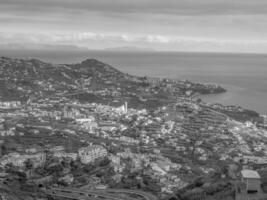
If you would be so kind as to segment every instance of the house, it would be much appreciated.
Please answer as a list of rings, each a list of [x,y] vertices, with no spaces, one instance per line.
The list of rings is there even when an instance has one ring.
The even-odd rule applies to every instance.
[[[49,175],[50,176],[47,176],[39,178],[28,180],[27,183],[29,184],[33,183],[31,184],[38,185],[40,187],[46,186],[50,185],[53,181],[53,176]]]
[[[242,170],[241,173],[241,181],[239,185],[237,186],[235,196],[235,200],[243,200],[247,199],[252,200],[262,200],[267,199],[267,194],[265,193],[264,192],[264,185],[262,185],[262,181],[264,184],[264,181],[257,171],[251,170]],[[263,186],[263,191],[262,189]]]
[[[60,145],[61,146],[57,146],[51,147],[48,149],[52,152],[62,152],[66,149],[64,147]]]
[[[150,165],[153,171],[158,174],[162,176],[166,175],[167,174],[166,171],[165,171],[161,168],[155,163],[151,163]]]
[[[87,123],[89,123],[95,121],[95,118],[92,116],[91,116],[87,118],[83,118],[75,119],[76,122],[80,124]]]
[[[26,160],[30,159],[33,163],[33,167],[36,168],[43,165],[45,163],[46,159],[46,154],[42,153],[39,153],[27,155],[22,155],[18,153],[11,153],[1,158],[0,163],[0,165],[4,167],[6,165],[10,163],[14,165],[15,166],[20,167],[24,167],[25,165]]]
[[[243,158],[242,158],[245,164],[249,163],[262,164],[267,164],[267,157],[263,157],[251,156],[243,156]]]
[[[245,169],[241,171],[241,181],[246,185],[245,189],[247,193],[256,193],[260,191],[261,191],[261,178],[257,171]]]
[[[21,106],[21,102],[19,101],[7,101],[3,102],[0,102],[0,108],[4,109],[17,108]]]
[[[91,146],[80,148],[78,152],[78,155],[81,160],[81,161],[83,164],[87,164],[91,162],[93,162],[97,159],[106,157],[107,155],[107,150],[103,147],[99,145],[91,145]]]
[[[200,188],[193,188],[195,189],[186,192],[183,196],[184,198],[194,200],[205,200],[206,198],[206,194],[204,190]]]
[[[70,159],[75,161],[75,159],[76,161],[78,156],[77,153],[73,153],[59,152],[54,152],[53,156],[57,158],[70,158]]]

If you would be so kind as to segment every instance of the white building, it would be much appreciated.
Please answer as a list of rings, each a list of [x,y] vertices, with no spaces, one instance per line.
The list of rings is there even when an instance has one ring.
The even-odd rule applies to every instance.
[[[166,175],[167,174],[166,171],[165,171],[161,168],[155,163],[151,163],[150,165],[153,171],[157,173],[162,176]]]
[[[107,150],[103,147],[99,145],[91,145],[93,146],[84,147],[79,149],[78,154],[79,158],[80,158],[82,163],[85,164],[89,164],[87,163],[94,162],[96,159],[101,158],[105,158],[103,157],[107,156]]]
[[[126,114],[128,111],[128,104],[126,101],[125,104],[120,107],[119,107],[115,110],[120,113]]]
[[[59,158],[70,158],[75,161],[77,159],[78,155],[77,153],[73,153],[59,152],[55,152],[53,155],[54,157]]]
[[[251,156],[243,156],[243,158],[242,158],[245,164],[249,163],[262,164],[267,164],[267,157],[263,157]]]
[[[129,137],[125,136],[121,136],[120,138],[120,142],[121,141],[134,144],[139,144],[139,141],[134,139],[134,138]]]
[[[19,101],[7,101],[3,102],[0,102],[0,108],[4,109],[17,108],[21,106],[21,102]]]
[[[95,118],[92,116],[91,116],[87,118],[81,118],[75,119],[77,123],[81,124],[86,123],[90,123],[95,121]]]
[[[9,163],[11,163],[15,166],[20,167],[24,167],[25,165],[25,161],[29,159],[33,162],[34,168],[41,166],[45,163],[46,159],[46,155],[44,153],[40,153],[28,155],[23,155],[16,153],[11,153],[3,157],[0,161],[0,165],[4,167],[6,165]]]
[[[247,170],[242,170],[241,173],[242,182],[245,183],[246,187],[246,189],[247,193],[252,192],[259,192],[261,189],[261,178],[257,171],[251,170],[249,170],[245,169]]]

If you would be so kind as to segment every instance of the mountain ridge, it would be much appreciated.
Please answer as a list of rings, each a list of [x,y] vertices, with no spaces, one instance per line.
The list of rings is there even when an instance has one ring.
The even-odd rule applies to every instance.
[[[141,47],[131,46],[122,46],[118,47],[112,47],[104,49],[105,51],[126,52],[156,52],[156,50],[152,48]]]
[[[2,86],[0,89],[0,97],[7,100],[33,97],[36,98],[43,98],[49,96],[66,96],[86,101],[92,102],[96,99],[103,103],[121,102],[129,101],[129,106],[140,108],[155,107],[170,103],[177,97],[190,96],[199,93],[207,94],[224,92],[225,90],[219,86],[195,83],[188,81],[181,81],[169,79],[152,79],[148,77],[143,77],[133,76],[123,72],[110,65],[93,58],[89,58],[76,64],[56,64],[48,63],[35,59],[14,59],[6,57],[0,57],[0,81]]]

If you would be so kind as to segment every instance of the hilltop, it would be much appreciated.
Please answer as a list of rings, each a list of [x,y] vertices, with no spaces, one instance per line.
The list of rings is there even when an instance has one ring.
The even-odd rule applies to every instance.
[[[20,96],[23,94],[34,95],[38,96],[41,95],[60,93],[66,93],[75,91],[81,89],[88,84],[92,84],[86,88],[90,89],[95,86],[95,82],[99,83],[97,87],[101,87],[105,84],[103,80],[106,76],[110,76],[110,80],[113,78],[117,80],[125,79],[125,75],[114,68],[110,66],[93,59],[88,59],[78,64],[72,65],[57,65],[43,62],[36,59],[22,60],[24,59],[14,59],[3,57],[0,60],[0,79],[3,87],[1,87],[1,94],[9,94],[15,92],[14,96],[0,95],[6,98],[12,98]]]
[[[213,85],[207,85],[195,83],[188,81],[180,81],[168,79],[153,79],[146,77],[140,77],[134,76],[124,73],[109,65],[94,59],[88,59],[76,64],[56,64],[46,63],[36,59],[13,59],[5,57],[0,57],[0,97],[4,100],[10,100],[34,98],[41,98],[55,96],[65,96],[91,102],[96,100],[107,103],[121,103],[128,100],[131,107],[141,107],[145,108],[147,104],[158,106],[172,101],[178,96],[192,96],[198,93],[206,94],[211,93],[218,93],[226,91],[219,86]]]

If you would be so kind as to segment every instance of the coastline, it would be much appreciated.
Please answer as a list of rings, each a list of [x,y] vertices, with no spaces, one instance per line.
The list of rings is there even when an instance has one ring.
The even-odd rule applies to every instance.
[[[187,79],[194,82],[203,83],[215,83],[222,86],[227,89],[227,92],[221,95],[206,95],[202,98],[212,103],[216,102],[228,105],[239,105],[245,108],[254,110],[263,114],[267,114],[267,103],[266,105],[267,94],[266,69],[267,57],[261,54],[245,54],[203,53],[149,52],[144,53],[132,52],[128,52],[124,53],[120,52],[95,51],[81,52],[72,51],[66,52],[59,51],[47,52],[43,51],[3,52],[0,51],[2,55],[15,57],[26,58],[30,55],[46,62],[59,63],[75,63],[89,57],[93,57],[97,59],[115,66],[120,70],[126,73],[139,76],[149,75],[151,77],[178,79],[180,80]]]
[[[262,94],[256,91],[252,91],[246,88],[239,87],[237,86],[224,84],[220,84],[222,87],[226,89],[226,92],[217,94],[202,94],[198,96],[204,101],[211,104],[216,103],[223,104],[221,105],[228,106],[240,106],[244,108],[245,109],[253,110],[259,113],[260,114],[266,114],[267,110],[267,107],[264,111],[264,106],[261,102]],[[255,94],[250,96],[251,101],[246,101],[249,99],[243,99],[246,98],[248,92]]]

